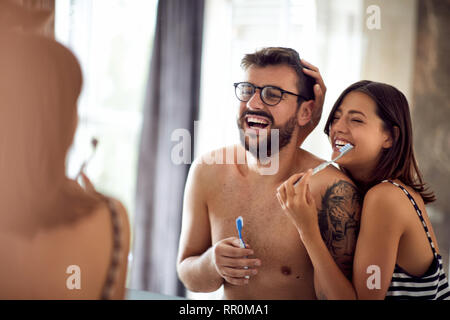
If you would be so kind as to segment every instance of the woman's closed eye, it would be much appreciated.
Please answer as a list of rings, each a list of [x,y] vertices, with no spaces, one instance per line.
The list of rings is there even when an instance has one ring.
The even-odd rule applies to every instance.
[[[335,116],[331,118],[333,119],[331,121],[332,123],[340,119],[341,118]]]

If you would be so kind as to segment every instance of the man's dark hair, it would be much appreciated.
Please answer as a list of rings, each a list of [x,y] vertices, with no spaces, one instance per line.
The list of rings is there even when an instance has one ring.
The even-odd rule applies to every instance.
[[[286,65],[292,68],[296,73],[298,77],[297,85],[298,93],[304,96],[309,100],[314,100],[314,95],[313,88],[315,81],[313,78],[303,73],[302,68],[306,67],[301,64],[299,53],[293,49],[281,47],[267,47],[259,50],[254,53],[245,55],[241,62],[241,67],[245,70],[253,66],[264,67],[274,65]],[[300,96],[298,99],[299,105],[301,101]]]

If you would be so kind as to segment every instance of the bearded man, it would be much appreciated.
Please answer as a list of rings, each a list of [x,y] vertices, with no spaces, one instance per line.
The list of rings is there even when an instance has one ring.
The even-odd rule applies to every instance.
[[[320,119],[326,89],[318,69],[300,58],[295,49],[271,47],[244,56],[241,65],[245,72],[245,80],[234,84],[236,94],[239,104],[237,123],[241,139],[241,145],[228,146],[198,158],[191,167],[185,189],[182,226],[177,267],[179,278],[189,290],[196,292],[212,292],[224,285],[224,299],[315,299],[321,297],[320,290],[315,284],[313,267],[296,229],[283,212],[276,195],[278,187],[293,174],[303,172],[315,167],[324,161],[301,148],[302,143],[317,125]],[[309,187],[318,207],[320,226],[325,242],[338,265],[350,278],[361,209],[357,191],[351,180],[335,167],[330,166],[311,178]],[[237,237],[236,220],[241,215],[243,219],[242,241]],[[203,158],[219,158],[226,154],[229,161],[211,164]],[[276,170],[263,170],[272,167],[273,161],[277,162]]]

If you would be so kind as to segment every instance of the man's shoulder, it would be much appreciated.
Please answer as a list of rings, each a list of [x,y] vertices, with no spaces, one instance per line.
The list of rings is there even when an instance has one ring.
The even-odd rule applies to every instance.
[[[330,164],[329,166],[315,175],[316,182],[321,190],[328,189],[337,185],[344,186],[353,190],[357,191],[356,185],[354,183],[347,175],[337,168]]]
[[[334,166],[330,166],[315,175],[316,179],[316,185],[315,189],[318,194],[316,195],[321,201],[321,208],[328,207],[341,206],[344,205],[350,207],[346,209],[354,208],[350,211],[360,211],[362,204],[362,195],[352,180],[346,175]]]
[[[240,162],[238,162],[240,154],[239,145],[229,145],[205,152],[196,158],[191,165],[190,172],[201,177],[204,176],[216,176],[230,169],[229,165],[233,165]],[[245,157],[245,152],[243,156]]]
[[[347,175],[333,165],[330,165],[315,175],[315,177],[320,177],[320,180],[325,183],[330,182],[330,184],[333,180],[338,179],[353,183],[350,178],[347,177]],[[302,161],[308,168],[313,168],[327,161],[319,157],[304,149],[300,149],[302,153],[301,155]]]
[[[321,194],[323,196],[327,190],[339,188],[343,188],[349,191],[357,193],[357,189],[354,183],[346,174],[336,167],[331,164],[324,169],[319,172],[312,177],[311,181],[313,185],[312,192]],[[305,164],[303,165],[309,168],[314,168],[319,165],[326,161],[303,149],[301,149],[302,153],[302,157]]]

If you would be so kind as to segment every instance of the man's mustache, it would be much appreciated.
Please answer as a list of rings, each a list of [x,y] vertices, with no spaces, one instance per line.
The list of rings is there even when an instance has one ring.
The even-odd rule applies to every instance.
[[[241,115],[239,119],[242,121],[245,117],[245,116],[249,115],[262,116],[268,118],[273,125],[274,121],[273,117],[269,114],[262,111],[257,111],[245,110]]]

